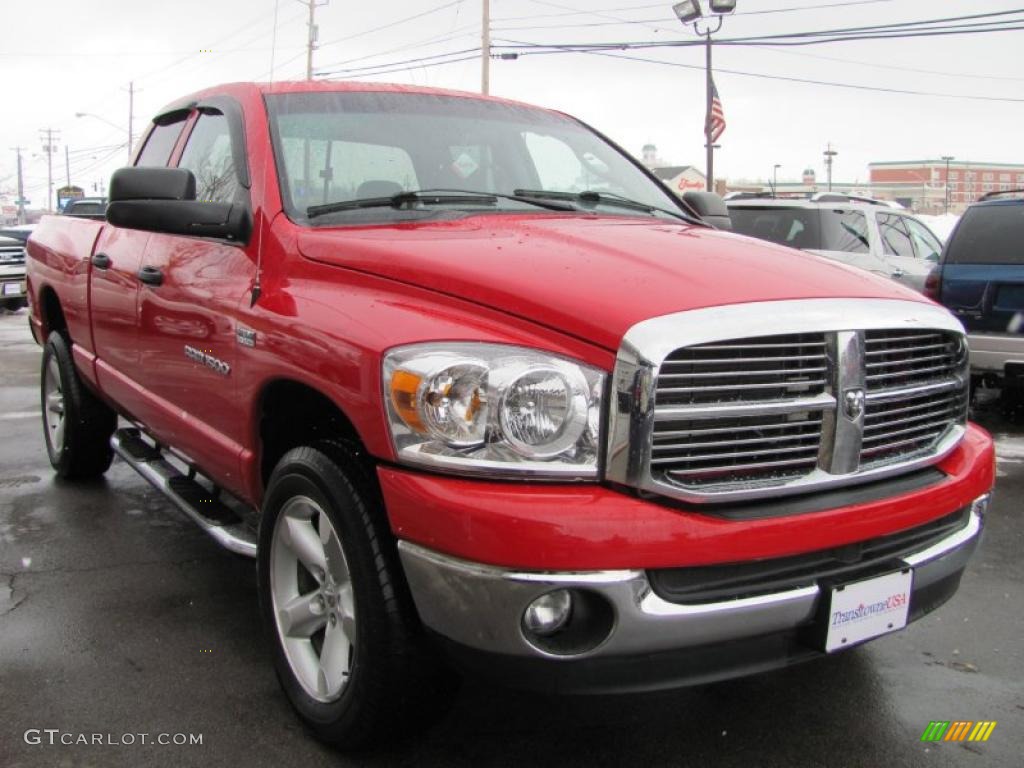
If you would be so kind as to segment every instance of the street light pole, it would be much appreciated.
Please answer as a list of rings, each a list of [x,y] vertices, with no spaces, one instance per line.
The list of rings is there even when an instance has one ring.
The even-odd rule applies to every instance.
[[[721,29],[724,15],[731,13],[735,10],[736,0],[705,0],[710,16],[714,17],[716,22],[714,28],[709,21],[702,26],[700,22],[704,12],[701,6],[701,0],[684,0],[673,5],[673,11],[683,24],[692,25],[696,34],[705,38],[706,60],[706,108],[704,129],[706,152],[706,189],[710,192],[714,192],[714,148],[712,120],[713,98],[712,35]]]
[[[956,158],[952,156],[942,156],[941,159],[945,161],[945,174],[944,183],[945,191],[945,213],[949,214],[950,196],[949,178],[950,170],[950,161]]]
[[[774,164],[773,169],[772,197],[775,198],[777,195],[777,172],[781,165],[779,164]]]

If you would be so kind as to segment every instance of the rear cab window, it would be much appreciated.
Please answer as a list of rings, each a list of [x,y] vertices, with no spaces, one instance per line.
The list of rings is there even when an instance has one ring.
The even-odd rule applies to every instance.
[[[1024,203],[981,205],[967,210],[948,244],[944,260],[948,264],[1024,265]]]

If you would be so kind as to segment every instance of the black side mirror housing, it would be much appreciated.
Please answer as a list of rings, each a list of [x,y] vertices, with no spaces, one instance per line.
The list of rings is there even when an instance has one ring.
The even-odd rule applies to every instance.
[[[112,176],[109,189],[109,202],[106,213],[107,222],[115,226],[161,233],[215,238],[247,243],[252,228],[251,219],[246,207],[236,203],[195,201],[196,185],[194,174],[188,169],[132,167],[117,170]]]

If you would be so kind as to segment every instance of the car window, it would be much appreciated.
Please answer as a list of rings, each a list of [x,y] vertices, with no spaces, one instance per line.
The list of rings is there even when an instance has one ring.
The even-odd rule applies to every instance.
[[[230,134],[227,118],[220,113],[203,113],[199,117],[187,141],[178,166],[192,171],[196,178],[196,200],[210,202],[233,202],[238,186],[232,155]]]
[[[814,209],[769,207],[745,207],[730,207],[729,212],[734,232],[796,248],[814,249],[820,247],[818,211]]]
[[[822,242],[819,249],[855,253],[866,253],[870,251],[866,218],[862,212],[856,211],[832,210],[821,210],[821,226]]]
[[[889,255],[915,257],[915,253],[910,236],[903,222],[904,218],[893,214],[877,214],[880,235],[885,253]]]
[[[155,125],[150,133],[142,150],[138,155],[135,165],[141,167],[161,167],[166,166],[184,124],[184,119],[164,125]]]
[[[945,259],[947,264],[1024,264],[1024,204],[1004,204],[1000,205],[984,205],[968,208],[949,242]]]
[[[904,218],[905,223],[909,231],[918,257],[930,261],[937,262],[942,250],[942,244],[934,234],[921,222],[912,218]]]
[[[285,164],[297,171],[289,177],[291,199],[296,206],[305,207],[335,200],[387,196],[403,191],[417,189],[420,185],[409,154],[400,147],[374,143],[311,138],[283,137],[281,143]]]

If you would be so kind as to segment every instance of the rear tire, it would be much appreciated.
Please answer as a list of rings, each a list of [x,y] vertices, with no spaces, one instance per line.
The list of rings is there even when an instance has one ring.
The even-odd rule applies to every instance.
[[[342,470],[348,464],[328,445],[294,448],[279,461],[269,480],[261,518],[257,563],[261,610],[272,647],[276,674],[295,711],[318,738],[344,749],[356,749],[386,735],[391,739],[427,724],[443,708],[444,693],[452,689],[451,679],[442,676],[432,654],[423,647],[422,632],[404,581],[393,540],[376,493],[355,470]]]
[[[83,385],[74,366],[69,343],[59,332],[50,334],[43,352],[41,372],[41,398],[44,438],[50,462],[58,475],[64,479],[87,480],[101,476],[110,466],[113,456],[110,440],[116,426],[116,414]]]

